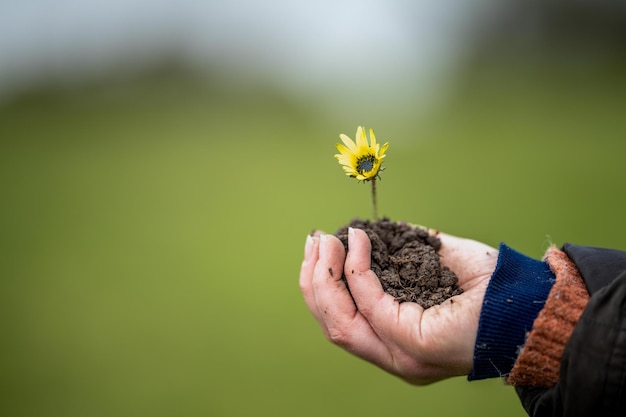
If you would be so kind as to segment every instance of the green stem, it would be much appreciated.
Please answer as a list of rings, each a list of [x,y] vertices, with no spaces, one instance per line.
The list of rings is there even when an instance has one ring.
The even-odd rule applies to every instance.
[[[376,221],[378,220],[378,214],[377,199],[376,184],[376,180],[375,178],[371,180],[372,188],[372,194],[373,214],[373,220]]]

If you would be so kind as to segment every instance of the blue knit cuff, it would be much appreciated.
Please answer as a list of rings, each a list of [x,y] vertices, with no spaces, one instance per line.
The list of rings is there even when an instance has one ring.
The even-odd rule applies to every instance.
[[[511,370],[528,333],[532,328],[533,322],[543,307],[555,280],[555,276],[547,263],[529,258],[501,243],[497,265],[486,291],[481,312],[474,354],[473,369],[467,379],[472,380],[506,376]]]

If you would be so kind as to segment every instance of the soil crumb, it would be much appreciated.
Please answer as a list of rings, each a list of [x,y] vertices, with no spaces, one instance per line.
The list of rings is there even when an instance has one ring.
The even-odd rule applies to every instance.
[[[371,269],[378,276],[385,291],[390,294],[399,302],[414,302],[425,308],[440,304],[451,297],[464,292],[458,285],[458,278],[450,269],[441,265],[438,251],[441,245],[439,238],[428,230],[400,222],[395,222],[383,217],[383,219],[373,222],[367,220],[353,219],[350,224],[339,229],[335,234],[343,243],[347,252],[348,227],[359,228],[366,232],[371,242]]]

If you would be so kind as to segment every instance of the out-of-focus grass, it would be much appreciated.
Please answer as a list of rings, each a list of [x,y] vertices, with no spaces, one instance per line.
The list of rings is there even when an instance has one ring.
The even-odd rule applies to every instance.
[[[302,302],[297,281],[305,235],[314,227],[333,231],[353,217],[370,215],[368,188],[345,177],[333,158],[338,132],[353,135],[358,122],[374,127],[380,140],[392,142],[379,190],[381,213],[496,244],[501,240],[532,256],[541,256],[549,240],[626,248],[623,230],[624,180],[623,95],[594,89],[580,93],[590,101],[567,100],[565,94],[541,94],[541,87],[530,91],[472,90],[438,119],[387,125],[380,113],[359,121],[324,118],[315,109],[291,103],[269,91],[230,92],[173,79],[146,84],[73,93],[36,95],[0,109],[0,250],[0,321],[3,331],[0,366],[1,414],[11,416],[209,415],[232,416],[257,415],[524,415],[513,390],[498,380],[469,383],[459,378],[420,388],[411,387],[328,344]]]

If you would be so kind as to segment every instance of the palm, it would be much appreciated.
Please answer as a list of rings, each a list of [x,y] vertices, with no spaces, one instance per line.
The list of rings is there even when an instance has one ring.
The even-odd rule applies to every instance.
[[[399,303],[390,295],[384,292],[378,278],[370,269],[370,241],[362,230],[353,230],[349,236],[349,250],[346,256],[342,243],[333,236],[325,235],[313,239],[300,273],[300,285],[307,305],[322,327],[328,339],[347,350],[414,384],[425,384],[452,376],[467,374],[471,371],[473,351],[481,306],[488,280],[496,265],[497,250],[478,242],[440,234],[442,245],[440,251],[442,263],[456,273],[464,293],[426,310],[414,303]],[[343,269],[348,283],[350,293],[340,278],[341,274],[333,273]]]
[[[457,274],[460,286],[464,289],[464,293],[438,305],[425,310],[415,303],[405,303],[401,304],[386,302],[387,308],[395,309],[400,322],[406,323],[397,327],[400,332],[394,339],[400,342],[396,355],[405,357],[394,362],[403,364],[410,369],[396,370],[403,378],[412,383],[421,384],[432,382],[447,376],[468,374],[471,370],[474,342],[483,298],[490,277],[497,261],[497,251],[487,245],[471,240],[440,234],[442,245],[440,252],[442,264],[448,267]]]

